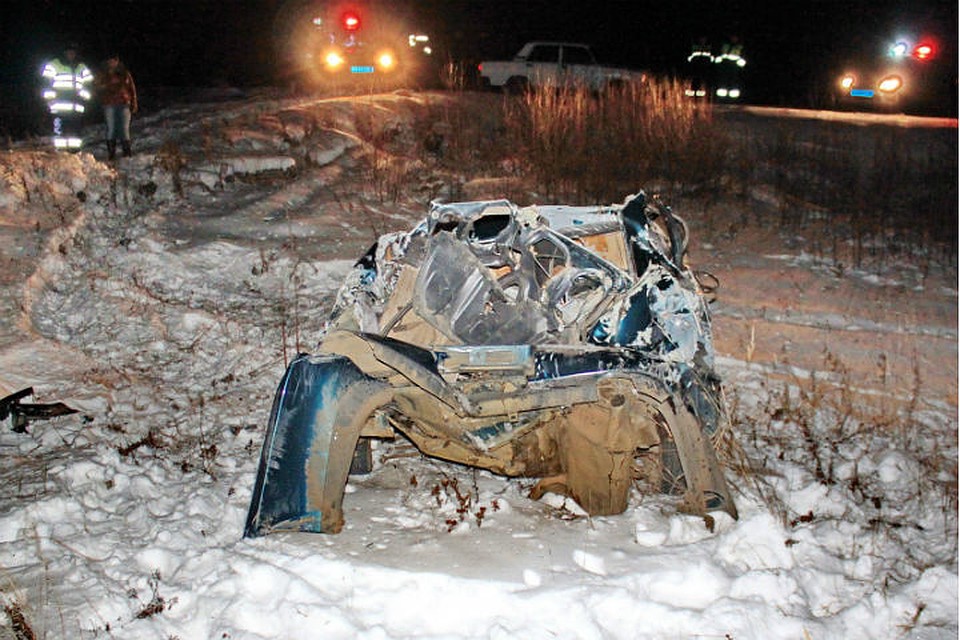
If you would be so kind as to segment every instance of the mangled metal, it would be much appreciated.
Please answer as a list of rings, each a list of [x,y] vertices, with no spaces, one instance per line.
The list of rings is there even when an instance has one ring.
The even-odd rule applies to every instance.
[[[653,474],[662,490],[682,494],[685,509],[696,512],[718,509],[737,514],[711,444],[723,415],[706,304],[694,274],[685,264],[687,228],[667,207],[641,193],[621,204],[604,207],[538,206],[520,208],[506,201],[433,204],[427,218],[410,232],[384,235],[358,262],[341,289],[318,355],[301,355],[289,366],[275,399],[245,532],[248,537],[286,529],[334,533],[343,527],[342,499],[352,460],[368,438],[404,435],[426,455],[485,469],[507,476],[540,478],[533,497],[547,490],[566,493],[592,515],[623,513],[641,462],[653,460]]]
[[[45,419],[77,413],[74,409],[61,402],[51,403],[25,403],[21,402],[24,398],[34,395],[33,387],[28,387],[0,399],[0,421],[5,420],[8,415],[10,416],[12,430],[17,433],[26,433],[26,428],[29,421],[40,419]]]

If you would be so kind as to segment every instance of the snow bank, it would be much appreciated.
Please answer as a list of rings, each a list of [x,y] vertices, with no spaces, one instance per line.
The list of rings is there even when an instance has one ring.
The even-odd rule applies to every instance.
[[[343,172],[334,186],[298,159],[313,153],[313,164],[346,162],[349,145],[306,149],[320,134],[311,106],[280,104],[275,119],[248,119],[263,106],[250,100],[232,105],[230,115],[272,132],[257,139],[265,148],[236,155],[236,138],[211,138],[220,157],[250,158],[237,166],[286,172],[293,157],[299,170],[281,180],[230,184],[221,190],[175,188],[171,173],[148,154],[111,169],[90,156],[24,152],[4,153],[0,210],[32,220],[56,220],[56,202],[71,202],[69,217],[44,231],[36,258],[22,258],[30,278],[0,281],[4,300],[17,301],[19,328],[7,328],[0,342],[0,385],[10,389],[34,384],[51,400],[68,399],[80,414],[31,424],[27,436],[0,429],[0,597],[6,610],[21,610],[39,637],[276,639],[283,638],[649,638],[682,637],[786,638],[957,637],[956,426],[956,408],[926,405],[878,414],[850,412],[803,387],[804,375],[791,376],[725,354],[719,361],[732,404],[745,476],[729,471],[742,519],[683,517],[670,497],[633,495],[623,516],[587,518],[565,499],[529,500],[529,482],[504,479],[423,458],[403,443],[380,446],[374,474],[352,478],[345,501],[347,527],[338,536],[282,535],[240,540],[266,418],[286,359],[310,347],[371,225],[383,230],[424,214],[413,205],[343,204],[343,194],[362,193],[363,177]],[[180,115],[188,140],[212,125],[213,116],[198,106]],[[140,139],[157,152],[169,130],[158,121]],[[388,122],[402,112],[393,96],[377,105]],[[188,168],[202,166],[200,151],[186,146]],[[861,320],[842,309],[835,322],[854,325]],[[31,242],[31,226],[19,224],[18,243]],[[470,501],[467,509],[449,488],[453,481]]]

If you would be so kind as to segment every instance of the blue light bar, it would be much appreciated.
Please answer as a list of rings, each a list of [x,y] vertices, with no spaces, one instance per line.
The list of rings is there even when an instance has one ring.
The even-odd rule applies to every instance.
[[[874,90],[862,89],[852,89],[849,94],[853,97],[869,98],[873,98],[875,94]]]
[[[372,66],[355,66],[350,67],[350,72],[356,74],[371,74],[375,72],[375,68]]]

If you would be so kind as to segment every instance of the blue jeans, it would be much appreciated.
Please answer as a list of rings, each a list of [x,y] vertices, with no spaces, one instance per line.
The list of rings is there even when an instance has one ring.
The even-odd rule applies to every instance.
[[[106,140],[130,141],[130,131],[131,113],[129,105],[104,105],[104,114],[106,125]]]

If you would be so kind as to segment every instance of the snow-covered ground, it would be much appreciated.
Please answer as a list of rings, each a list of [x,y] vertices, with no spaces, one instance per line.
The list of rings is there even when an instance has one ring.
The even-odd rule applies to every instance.
[[[284,639],[289,638],[956,638],[958,633],[957,513],[957,274],[899,264],[841,270],[748,217],[762,217],[765,197],[717,204],[673,203],[692,226],[694,264],[720,277],[714,329],[736,436],[723,455],[741,518],[678,515],[671,498],[635,493],[626,514],[586,518],[575,504],[551,494],[537,503],[525,496],[532,484],[423,458],[409,444],[383,444],[374,474],[351,478],[345,502],[346,527],[340,535],[280,534],[249,540],[240,539],[272,396],[289,357],[313,347],[339,283],[355,259],[380,232],[407,229],[452,182],[422,157],[402,174],[420,197],[390,202],[391,165],[373,141],[408,137],[426,104],[456,97],[398,93],[351,100],[252,98],[169,107],[135,123],[137,156],[109,166],[100,149],[69,156],[24,144],[0,153],[0,397],[32,385],[38,401],[64,401],[80,413],[30,424],[27,435],[0,426],[0,638]]]

